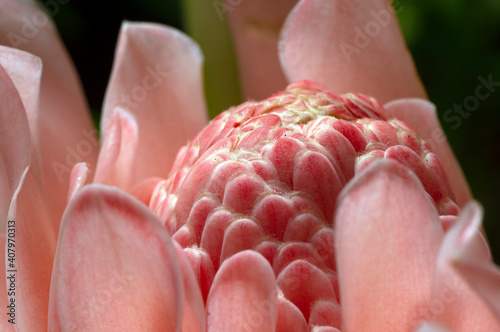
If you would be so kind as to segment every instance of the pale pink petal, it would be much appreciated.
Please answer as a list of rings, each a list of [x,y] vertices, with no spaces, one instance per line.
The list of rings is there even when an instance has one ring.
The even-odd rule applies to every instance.
[[[458,205],[462,208],[472,197],[470,190],[461,168],[455,157],[451,148],[437,118],[436,109],[434,105],[426,100],[414,98],[402,99],[391,101],[383,106],[397,118],[405,122],[415,130],[424,139],[429,143],[434,151],[439,157],[446,173]]]
[[[84,163],[77,163],[73,168],[70,178],[70,183],[68,197],[68,203],[72,199],[77,192],[86,184],[88,176],[89,171],[88,164]]]
[[[31,1],[1,0],[0,5],[1,10],[0,25],[0,44],[18,48],[33,54],[41,58],[43,63],[43,72],[41,78],[38,116],[34,116],[37,120],[37,125],[31,128],[33,140],[38,141],[37,145],[40,151],[43,179],[46,185],[45,194],[54,227],[58,227],[66,202],[69,179],[72,168],[76,163],[84,161],[89,163],[90,169],[94,169],[98,150],[98,144],[96,140],[92,122],[76,72],[66,51],[52,23],[45,13]]]
[[[106,124],[103,135],[103,140],[99,156],[93,183],[101,183],[116,186],[128,191],[130,187],[134,172],[135,160],[137,153],[138,130],[136,121],[131,114],[118,107],[114,110],[113,114]]]
[[[420,82],[410,55],[407,49],[389,0],[356,1],[348,0],[325,1],[321,0],[302,0],[293,10],[285,22],[280,42],[280,59],[289,82],[307,79],[323,84],[336,93],[356,92],[372,96],[383,102],[403,97],[425,97],[425,92]]]
[[[278,309],[278,291],[273,271],[266,259],[261,255],[253,251],[247,250],[238,253],[229,258],[222,264],[217,273],[207,300],[207,325],[208,331],[237,331],[274,332],[277,323]]]
[[[191,263],[181,247],[174,241],[174,245],[176,252],[183,280],[184,300],[182,324],[182,332],[198,332],[205,331],[205,308],[199,284],[192,267]]]
[[[5,54],[0,48],[0,99],[2,103],[0,110],[0,196],[0,221],[1,233],[5,235],[5,225],[10,202],[23,179],[30,163],[31,155],[30,133],[29,128],[28,121],[20,94],[9,75],[9,71],[4,70],[5,60]],[[31,77],[27,75],[29,81]]]
[[[480,231],[482,213],[481,209],[477,203],[472,202],[463,209],[457,220],[447,233],[440,250],[437,262],[437,266],[433,289],[433,297],[426,309],[426,319],[433,319],[458,332],[500,331],[500,323],[499,316],[495,317],[495,302],[498,309],[498,292],[500,281],[498,271],[494,274],[488,247]],[[487,268],[481,272],[473,267]]]
[[[351,331],[408,331],[416,325],[421,317],[414,315],[418,308],[425,306],[430,298],[434,264],[443,233],[437,212],[430,198],[415,175],[396,162],[389,160],[378,160],[369,166],[345,188],[340,197],[338,210],[335,221],[336,225],[337,261],[344,329]]]
[[[177,30],[156,24],[134,23],[124,23],[121,30],[114,61],[114,66],[105,99],[101,128],[106,128],[113,111],[117,106],[131,113],[137,121],[138,135],[137,150],[133,165],[128,165],[135,170],[129,184],[132,186],[149,177],[167,177],[178,150],[206,124],[207,118],[201,79],[202,56],[199,47],[188,37]]]
[[[424,322],[426,323],[422,323],[414,332],[454,332],[450,330],[446,328],[445,328],[440,325],[433,322]]]
[[[11,201],[17,196],[30,164],[30,134],[28,122],[20,96],[9,76],[2,66],[4,62],[3,56],[0,54],[0,99],[2,103],[0,110],[0,220],[0,254],[2,258],[0,266],[5,274],[6,268],[5,263],[9,264],[8,258],[9,248],[11,253],[15,250],[16,232],[15,227],[8,227],[14,224],[8,221],[8,212]],[[6,289],[11,287],[10,279],[4,280],[0,285],[0,304],[10,313],[11,309],[7,307],[9,300]],[[15,326],[7,321],[9,319],[16,318],[17,304],[14,303],[13,316],[6,316],[0,322],[0,331],[13,331]],[[17,260],[14,265],[17,269]],[[14,289],[17,286],[14,281]]]
[[[15,295],[16,303],[16,328],[20,331],[32,331],[43,330],[47,325],[47,317],[50,282],[57,238],[44,198],[38,178],[30,167],[17,196],[12,199],[8,218],[15,221],[16,258],[13,266],[17,270]],[[7,273],[11,267],[9,262]]]
[[[99,185],[89,185],[80,190],[70,202],[63,217],[53,272],[50,297],[49,331],[71,331],[76,328],[88,331],[176,331],[181,324],[183,300],[183,284],[181,272],[175,251],[167,232],[158,219],[148,208],[131,196],[116,188]]]
[[[254,0],[252,1],[239,1],[233,5],[229,2],[224,3],[229,20],[238,58],[241,83],[245,98],[260,100],[285,88],[287,81],[280,66],[278,55],[278,41],[281,28],[288,14],[298,0]]]
[[[38,109],[40,82],[42,73],[42,66],[41,59],[28,53],[8,47],[0,46],[0,63],[9,75],[21,97],[32,135],[32,145],[36,147],[36,151],[38,151],[37,131],[38,115]]]

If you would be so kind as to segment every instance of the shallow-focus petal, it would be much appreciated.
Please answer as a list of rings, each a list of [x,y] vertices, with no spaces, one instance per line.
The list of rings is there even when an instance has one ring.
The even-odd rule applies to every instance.
[[[0,265],[4,274],[9,251],[6,251],[6,244],[15,254],[16,228],[6,226],[14,226],[15,222],[8,222],[8,213],[11,202],[17,196],[28,169],[30,162],[31,149],[29,125],[20,96],[10,77],[3,67],[4,63],[4,58],[0,55],[0,99],[2,103],[0,110],[0,218],[0,258],[2,263]],[[6,309],[9,300],[7,296],[7,288],[11,287],[11,280],[7,279],[8,283],[4,280],[0,286],[0,297],[1,305]],[[14,325],[8,323],[7,319],[16,318],[11,316],[0,321],[0,329],[8,331],[14,328]],[[14,262],[14,267],[17,268],[17,262]],[[14,279],[14,289],[16,284]]]
[[[372,96],[383,102],[403,97],[425,97],[425,93],[416,73],[413,62],[404,42],[396,17],[388,0],[357,1],[347,0],[325,1],[321,0],[302,0],[294,9],[285,23],[280,43],[280,60],[290,82],[306,79],[313,80],[323,84],[336,93],[356,92]]]
[[[83,188],[87,181],[89,171],[87,163],[77,163],[73,168],[70,178],[70,183],[68,195],[68,203],[79,190]]]
[[[189,38],[177,30],[156,24],[134,23],[124,23],[121,30],[114,61],[114,66],[105,99],[101,128],[106,128],[113,111],[117,106],[131,113],[137,121],[138,133],[137,151],[134,162],[134,177],[129,184],[132,186],[149,177],[167,177],[178,150],[206,124],[206,112],[201,77],[202,56],[199,47]]]
[[[83,330],[122,331],[176,331],[181,322],[183,289],[181,275],[174,248],[167,232],[155,215],[146,207],[131,196],[115,188],[99,185],[91,185],[85,187],[77,193],[68,206],[63,217],[54,267],[50,298],[49,331],[69,331],[77,327]]]
[[[415,175],[397,163],[389,160],[375,161],[344,189],[339,200],[339,207],[336,217],[337,264],[339,273],[340,295],[345,329],[351,331],[406,331],[415,326],[419,317],[413,317],[415,311],[426,304],[430,297],[434,263],[443,234],[436,209]]]
[[[426,318],[435,320],[457,332],[500,331],[500,319],[494,315],[495,301],[498,307],[498,286],[500,282],[497,271],[496,281],[493,274],[486,273],[486,271],[476,274],[469,264],[486,267],[491,266],[490,273],[493,269],[488,247],[480,231],[482,212],[478,204],[473,202],[469,204],[464,208],[456,221],[446,234],[438,256],[436,272],[433,287],[433,296],[425,312]],[[476,282],[488,283],[476,286]],[[465,281],[475,282],[470,285]],[[472,279],[468,280],[469,272]],[[473,275],[480,278],[475,279]],[[476,289],[480,290],[477,294]]]
[[[391,101],[383,106],[397,118],[405,122],[409,125],[424,139],[430,144],[434,151],[439,157],[444,168],[456,199],[459,206],[463,207],[472,197],[470,190],[461,168],[455,157],[451,148],[437,118],[435,105],[423,99],[412,98],[410,99],[402,99]]]
[[[453,332],[433,322],[424,322],[426,323],[422,323],[415,331],[416,332]]]
[[[174,241],[173,243],[176,251],[177,259],[179,263],[181,273],[183,280],[184,298],[184,302],[182,324],[182,332],[196,332],[205,331],[205,308],[199,284],[189,260],[186,256],[182,248]]]
[[[85,161],[89,163],[91,170],[95,167],[98,147],[92,122],[76,72],[70,59],[52,23],[45,13],[30,1],[0,0],[0,44],[18,48],[40,57],[43,63],[43,71],[41,81],[37,126],[31,128],[33,139],[38,142],[42,164],[43,181],[48,185],[44,188],[51,217],[57,228],[66,203],[70,174],[73,166],[78,162]]]
[[[38,147],[37,136],[37,123],[40,82],[42,73],[42,66],[41,59],[29,53],[5,46],[0,46],[0,63],[9,75],[21,97],[28,121],[31,132],[32,146]]]
[[[285,19],[297,0],[254,0],[252,1],[240,1],[233,6],[229,2],[225,4],[238,57],[242,88],[246,98],[261,100],[281,90],[286,86],[287,82],[279,63],[277,44],[281,28]]]
[[[274,332],[277,323],[278,311],[278,291],[273,271],[267,260],[261,255],[253,251],[247,250],[233,255],[222,264],[216,275],[207,300],[207,323],[208,331],[236,331],[240,330],[262,332]]]
[[[100,183],[117,186],[128,191],[134,172],[134,162],[137,152],[138,130],[136,121],[129,113],[124,110],[117,107],[108,121],[104,130],[104,137],[96,169],[96,174],[94,178],[94,183]]]

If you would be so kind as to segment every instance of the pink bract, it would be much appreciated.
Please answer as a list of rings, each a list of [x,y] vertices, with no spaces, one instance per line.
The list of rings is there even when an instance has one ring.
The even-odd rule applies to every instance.
[[[0,322],[1,331],[367,331],[500,331],[500,271],[492,262],[487,244],[481,232],[482,207],[473,200],[462,172],[441,130],[434,106],[427,99],[388,1],[324,1],[316,0],[244,1],[227,15],[232,26],[246,96],[254,100],[227,110],[207,125],[201,74],[203,57],[197,44],[178,30],[156,24],[123,23],[101,118],[101,142],[97,139],[76,73],[50,20],[33,3],[7,0],[0,0],[0,55],[0,198],[7,278],[16,269],[14,286],[10,277],[0,290],[3,306],[15,303],[15,326],[6,314]],[[344,46],[355,38],[355,30],[377,16],[381,31],[365,48],[352,52]],[[47,21],[34,35],[25,33],[30,18]],[[8,253],[15,247],[15,260]]]

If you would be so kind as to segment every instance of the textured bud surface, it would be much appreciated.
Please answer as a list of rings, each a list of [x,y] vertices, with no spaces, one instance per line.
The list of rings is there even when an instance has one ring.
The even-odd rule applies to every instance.
[[[248,102],[220,114],[179,153],[168,179],[158,184],[150,202],[150,208],[156,212],[176,241],[192,256],[200,257],[195,268],[205,301],[215,274],[223,262],[234,254],[247,249],[257,251],[267,259],[273,268],[280,291],[279,315],[293,315],[299,309],[310,329],[314,326],[331,326],[341,329],[341,320],[334,248],[334,233],[333,226],[337,197],[346,183],[376,159],[385,158],[396,160],[416,174],[441,215],[456,215],[458,210],[440,163],[428,144],[404,123],[394,118],[374,99],[354,94],[338,96],[311,82],[303,81],[291,85],[283,92],[276,94],[261,102]]]

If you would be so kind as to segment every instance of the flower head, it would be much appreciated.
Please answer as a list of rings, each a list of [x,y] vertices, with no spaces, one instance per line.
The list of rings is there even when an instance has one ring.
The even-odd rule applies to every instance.
[[[472,199],[460,169],[444,137],[434,134],[440,130],[433,105],[419,98],[426,98],[387,1],[366,2],[301,0],[289,14],[281,34],[279,55],[285,75],[270,61],[261,72],[252,54],[278,55],[268,47],[277,35],[265,23],[281,22],[286,15],[281,3],[261,17],[263,21],[248,21],[243,11],[233,12],[231,23],[239,40],[246,94],[263,94],[262,101],[251,101],[227,110],[207,125],[200,71],[202,56],[197,44],[176,30],[155,24],[123,23],[101,119],[102,141],[98,144],[73,67],[47,17],[31,3],[3,0],[0,21],[1,43],[19,48],[0,47],[0,133],[1,214],[5,229],[7,286],[0,293],[12,321],[1,320],[2,329],[28,331],[178,331],[445,331],[500,331],[499,270],[492,264],[488,247],[480,231],[481,209]],[[359,26],[369,29],[373,34],[361,51],[344,41],[355,40]],[[31,18],[46,22],[34,35],[25,33]],[[282,86],[285,77],[294,84]]]

